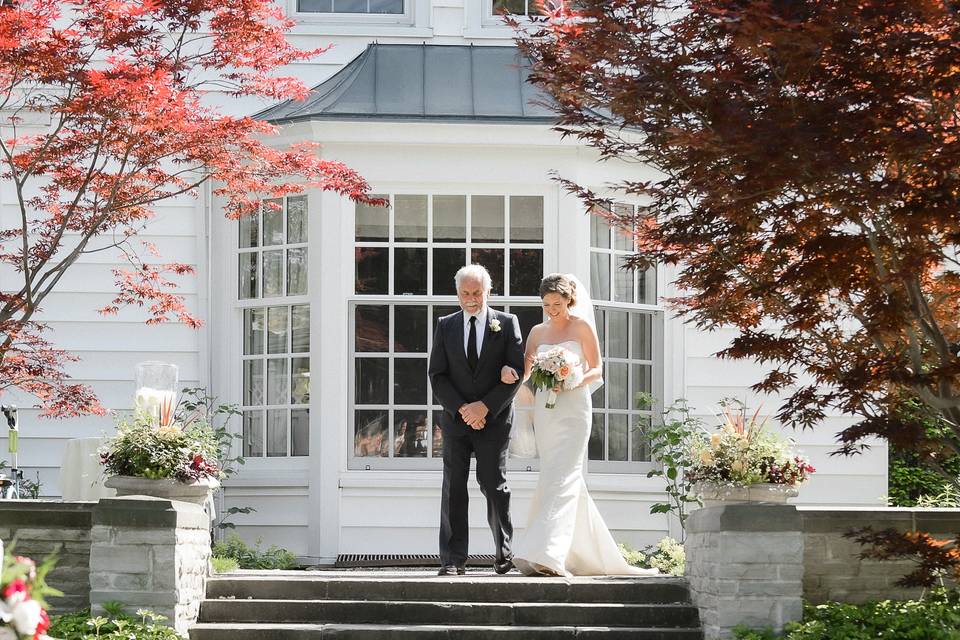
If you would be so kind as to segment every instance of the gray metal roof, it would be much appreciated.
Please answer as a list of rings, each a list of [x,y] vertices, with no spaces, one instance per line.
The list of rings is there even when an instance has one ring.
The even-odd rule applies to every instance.
[[[314,119],[349,120],[360,119],[550,123],[557,118],[547,105],[553,102],[543,91],[527,82],[529,71],[528,62],[515,46],[490,46],[383,44],[374,43],[329,79],[312,89],[306,100],[284,102],[257,113],[255,118],[279,124]]]

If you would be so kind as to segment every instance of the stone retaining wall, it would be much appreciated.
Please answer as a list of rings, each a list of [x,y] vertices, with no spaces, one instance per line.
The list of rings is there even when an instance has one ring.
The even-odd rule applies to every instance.
[[[36,500],[8,501],[0,499],[0,539],[8,545],[15,540],[16,544],[14,552],[19,555],[30,557],[38,562],[51,553],[56,551],[59,559],[55,568],[47,577],[47,583],[63,592],[65,596],[50,599],[52,613],[65,613],[85,608],[90,605],[90,557],[92,512],[95,502],[59,502]]]

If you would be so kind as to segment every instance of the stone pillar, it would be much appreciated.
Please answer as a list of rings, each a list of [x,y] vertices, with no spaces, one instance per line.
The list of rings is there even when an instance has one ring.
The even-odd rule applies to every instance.
[[[166,623],[185,637],[188,626],[196,621],[208,574],[211,552],[208,516],[201,505],[147,496],[102,498],[93,511],[90,558],[90,602],[94,615],[102,614],[104,602],[115,601],[127,605],[131,613],[140,608],[147,608],[167,617]]]
[[[757,629],[772,628],[779,633],[786,622],[800,619],[802,615],[804,541],[802,531],[802,520],[794,505],[730,504],[704,508],[693,512],[688,520],[685,544],[686,570],[694,603],[699,609],[706,640],[730,637],[732,628],[740,624]]]

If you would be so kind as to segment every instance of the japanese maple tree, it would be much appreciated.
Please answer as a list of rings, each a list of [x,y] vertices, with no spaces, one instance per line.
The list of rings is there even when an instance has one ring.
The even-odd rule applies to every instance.
[[[636,215],[619,216],[599,194],[566,180],[566,186],[637,240],[633,265],[677,264],[679,296],[669,302],[699,328],[735,327],[739,334],[719,355],[735,359],[756,359],[770,368],[753,389],[783,394],[778,417],[786,425],[810,427],[837,411],[860,418],[840,434],[842,452],[856,451],[870,435],[922,452],[930,465],[960,452],[960,307],[960,103],[960,3],[929,0],[578,0],[575,9],[547,7],[546,15],[522,26],[519,45],[533,59],[532,79],[556,99],[559,131],[594,146],[604,158],[616,158],[653,168],[612,187],[642,203]]]
[[[175,277],[193,272],[189,264],[165,263],[152,247],[135,243],[135,237],[153,217],[156,202],[196,192],[204,182],[211,181],[213,194],[224,200],[226,215],[234,218],[255,213],[263,199],[313,188],[329,189],[359,201],[371,202],[366,181],[342,163],[320,158],[310,143],[279,150],[268,143],[275,127],[252,118],[224,115],[203,99],[207,92],[216,91],[234,96],[260,96],[274,100],[305,97],[308,88],[294,78],[275,76],[278,67],[317,56],[322,50],[300,50],[290,45],[284,35],[293,24],[271,0],[10,0],[0,3],[0,159],[5,203],[13,202],[16,215],[3,217],[0,229],[0,392],[12,386],[37,396],[46,415],[63,416],[102,411],[90,388],[71,383],[62,366],[74,357],[50,343],[40,318],[41,305],[72,265],[85,254],[110,250],[121,252],[129,268],[115,270],[118,294],[102,313],[115,313],[122,304],[144,306],[150,323],[175,319],[192,326],[200,325],[176,292]]]

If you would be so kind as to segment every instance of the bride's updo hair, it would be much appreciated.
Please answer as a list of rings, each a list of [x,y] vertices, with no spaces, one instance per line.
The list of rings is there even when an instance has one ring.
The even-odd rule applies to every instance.
[[[559,273],[554,273],[546,276],[542,279],[539,288],[539,294],[541,298],[550,293],[555,293],[560,295],[567,300],[569,308],[576,304],[576,282],[565,274]]]

